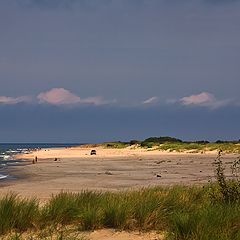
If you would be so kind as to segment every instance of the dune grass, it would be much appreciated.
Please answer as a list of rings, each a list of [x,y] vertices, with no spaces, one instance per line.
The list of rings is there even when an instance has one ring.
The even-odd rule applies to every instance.
[[[7,232],[12,229],[16,229],[20,231],[24,231],[30,228],[34,228],[36,223],[39,221],[39,217],[40,215],[39,210],[39,206],[38,202],[34,199],[32,200],[22,199],[18,198],[15,194],[9,194],[0,200],[0,234],[3,234]]]
[[[197,152],[214,151],[216,150],[217,151],[221,150],[226,153],[240,153],[240,144],[238,143],[231,143],[233,142],[225,143],[194,143],[188,142],[190,143],[185,142],[181,142],[177,143],[165,143],[157,145],[157,146],[159,150],[172,151],[180,152],[189,151]]]
[[[14,239],[21,239],[21,233],[27,230],[44,232],[43,231],[51,227],[55,229],[59,228],[61,229],[65,226],[75,226],[78,231],[99,229],[102,228],[112,228],[122,230],[139,230],[144,231],[153,230],[166,232],[166,239],[226,239],[240,239],[240,200],[229,202],[213,199],[210,192],[217,191],[217,185],[214,184],[203,187],[189,187],[177,186],[170,188],[159,188],[159,187],[134,191],[115,193],[101,193],[86,191],[79,193],[69,193],[63,192],[53,197],[47,204],[40,208],[36,200],[22,200],[14,195],[8,195],[0,201],[0,234],[2,235],[13,231],[19,234]],[[59,239],[67,239],[63,230],[62,235],[58,232]]]
[[[130,147],[130,143],[128,142],[124,142],[118,141],[116,142],[105,142],[101,144],[100,145],[106,148],[115,148],[119,149],[128,147],[129,145]]]

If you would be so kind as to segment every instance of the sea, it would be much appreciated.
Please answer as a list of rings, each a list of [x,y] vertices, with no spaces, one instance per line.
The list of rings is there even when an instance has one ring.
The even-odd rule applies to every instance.
[[[47,148],[62,148],[76,146],[81,145],[77,143],[72,144],[66,143],[0,143],[0,182],[2,181],[6,181],[12,179],[16,179],[16,176],[11,175],[10,172],[11,167],[20,167],[29,163],[25,160],[23,159],[18,160],[14,160],[14,155],[21,153],[27,153],[32,150],[36,149]]]

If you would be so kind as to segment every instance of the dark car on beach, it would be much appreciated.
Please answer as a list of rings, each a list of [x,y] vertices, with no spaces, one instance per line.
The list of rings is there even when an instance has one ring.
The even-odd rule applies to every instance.
[[[96,150],[91,150],[90,156],[91,155],[96,155]]]

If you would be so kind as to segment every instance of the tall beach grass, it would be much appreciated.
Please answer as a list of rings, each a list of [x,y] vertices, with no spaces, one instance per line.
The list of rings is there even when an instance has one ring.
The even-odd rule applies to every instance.
[[[21,233],[27,230],[36,231],[42,231],[50,227],[59,228],[75,225],[78,231],[99,229],[102,228],[112,228],[122,230],[139,230],[144,231],[153,230],[166,232],[166,239],[236,239],[240,239],[240,201],[238,200],[229,203],[224,201],[213,199],[209,193],[212,189],[217,190],[217,185],[216,186],[194,187],[190,187],[176,186],[168,189],[160,188],[143,189],[136,191],[132,191],[117,193],[99,193],[88,191],[77,193],[69,193],[63,192],[53,197],[47,204],[40,208],[36,200],[22,200],[14,195],[9,195],[0,200],[0,234],[2,235],[13,231]]]

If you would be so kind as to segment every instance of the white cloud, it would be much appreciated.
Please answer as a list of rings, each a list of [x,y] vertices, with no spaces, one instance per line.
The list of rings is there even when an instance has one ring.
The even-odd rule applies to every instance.
[[[49,91],[40,93],[37,97],[40,103],[47,103],[55,105],[74,104],[78,103],[81,101],[80,97],[63,88],[54,88],[50,90]]]
[[[80,104],[84,104],[101,105],[110,103],[112,102],[105,101],[100,97],[94,97],[82,98],[63,88],[54,88],[50,90],[49,91],[40,93],[37,97],[39,101],[39,103],[46,103],[54,105],[67,105]]]
[[[182,98],[177,102],[179,102],[183,105],[188,106],[192,105],[193,106],[203,106],[213,108],[217,108],[222,107],[227,105],[232,101],[228,99],[222,100],[218,100],[213,94],[206,92],[202,92],[202,93],[194,95],[188,96]]]
[[[213,94],[205,92],[202,92],[202,93],[195,95],[193,95],[181,98],[180,101],[183,105],[198,105],[211,103],[215,101],[216,101],[216,100]]]
[[[153,97],[152,97],[142,102],[142,104],[153,104],[158,102],[159,98],[155,96]]]
[[[27,96],[23,96],[14,98],[15,97],[0,96],[0,104],[15,104],[24,102],[28,102],[31,101],[31,97]]]

